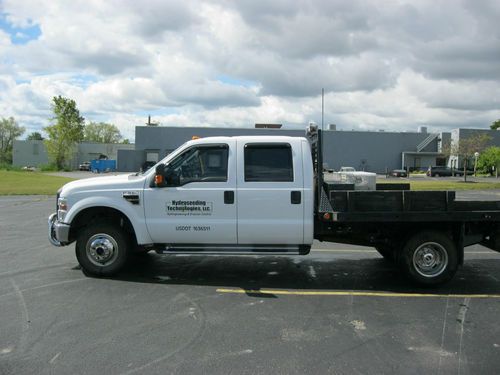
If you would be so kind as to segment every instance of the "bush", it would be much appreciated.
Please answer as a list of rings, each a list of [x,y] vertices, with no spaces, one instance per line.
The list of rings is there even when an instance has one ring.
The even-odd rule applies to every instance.
[[[62,169],[58,169],[56,165],[57,164],[52,163],[50,164],[40,165],[39,167],[40,171],[45,172],[56,172],[61,171],[70,172],[74,169],[70,168],[72,167],[66,166]]]
[[[0,163],[0,170],[13,171],[20,171],[22,170],[21,167],[17,166],[13,166],[12,164],[2,163]]]
[[[58,171],[58,170],[55,164],[43,164],[45,165],[40,165],[39,167],[42,172],[54,172]]]

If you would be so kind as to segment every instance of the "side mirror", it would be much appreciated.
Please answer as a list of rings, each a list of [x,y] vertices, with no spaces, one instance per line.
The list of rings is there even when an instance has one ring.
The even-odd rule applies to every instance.
[[[167,186],[179,186],[180,184],[180,175],[178,171],[176,174],[176,172],[168,168],[165,174],[166,182]]]
[[[164,185],[164,181],[165,165],[163,164],[158,164],[155,169],[155,173],[154,182],[157,187],[162,186]]]

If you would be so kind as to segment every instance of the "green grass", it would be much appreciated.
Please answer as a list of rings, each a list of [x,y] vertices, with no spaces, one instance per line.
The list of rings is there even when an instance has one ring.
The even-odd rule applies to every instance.
[[[43,173],[22,171],[12,171],[0,170],[0,195],[55,195],[58,189],[64,184],[73,180],[74,179],[63,177],[51,176]]]
[[[382,183],[410,183],[411,190],[481,190],[500,189],[500,180],[497,182],[471,182],[439,180],[425,180],[399,179],[389,179],[385,180],[377,180],[377,182]]]

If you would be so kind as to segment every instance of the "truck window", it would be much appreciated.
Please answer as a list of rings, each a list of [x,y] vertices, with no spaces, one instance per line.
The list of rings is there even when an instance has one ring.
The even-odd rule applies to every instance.
[[[249,144],[245,145],[244,155],[245,173],[245,182],[293,182],[293,167],[291,145],[286,143],[272,144]]]
[[[222,144],[220,145],[200,146],[190,148],[173,160],[168,168],[168,173],[179,176],[179,185],[184,185],[193,182],[227,182],[228,145]]]

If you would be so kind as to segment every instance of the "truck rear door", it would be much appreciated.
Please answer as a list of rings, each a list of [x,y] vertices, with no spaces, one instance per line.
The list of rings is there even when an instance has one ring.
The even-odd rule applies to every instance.
[[[292,139],[285,141],[270,140],[266,141],[261,138],[255,138],[257,141],[237,139],[237,208],[238,226],[237,231],[239,244],[251,244],[298,245],[304,243],[304,190],[301,143]]]

